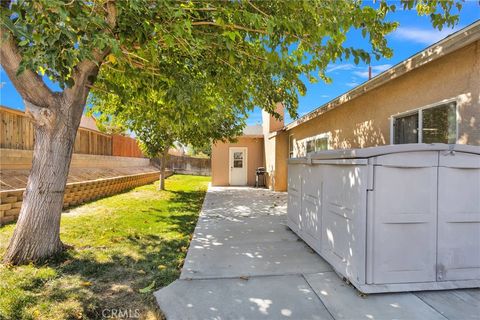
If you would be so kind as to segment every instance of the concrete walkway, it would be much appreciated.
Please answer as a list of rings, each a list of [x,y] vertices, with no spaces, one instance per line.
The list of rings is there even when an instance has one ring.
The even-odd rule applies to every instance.
[[[341,280],[326,262],[286,227],[286,194],[251,188],[228,188],[210,187],[187,256],[180,279],[155,293],[158,304],[168,319],[444,319],[480,319],[480,290],[461,290],[434,292],[362,295],[355,289]]]

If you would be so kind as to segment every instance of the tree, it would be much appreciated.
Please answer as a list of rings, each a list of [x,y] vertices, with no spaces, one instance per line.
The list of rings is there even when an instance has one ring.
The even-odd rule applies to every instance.
[[[317,0],[291,1],[216,1],[136,0],[126,1],[104,0],[81,0],[71,1],[55,0],[17,1],[1,0],[0,49],[1,64],[24,101],[26,113],[32,117],[35,128],[35,141],[33,161],[17,226],[4,257],[4,262],[16,264],[43,259],[64,249],[59,236],[60,217],[65,186],[75,137],[88,94],[95,85],[99,70],[125,64],[136,68],[146,75],[166,76],[154,67],[161,60],[187,68],[202,65],[204,73],[220,87],[213,90],[220,94],[225,94],[244,110],[257,105],[272,113],[274,101],[282,101],[291,114],[295,115],[298,93],[305,93],[305,87],[300,79],[301,75],[328,80],[325,70],[329,62],[344,57],[351,57],[368,62],[370,55],[391,57],[391,53],[384,36],[396,28],[397,23],[385,21],[386,15],[396,8],[382,0],[375,7],[348,0],[326,1]],[[458,17],[451,13],[454,4],[460,9],[460,0],[402,0],[405,9],[415,8],[421,14],[429,14],[435,27],[457,23]],[[344,46],[346,32],[352,28],[360,29],[371,45],[370,51]],[[52,92],[43,81],[41,75],[47,76],[61,85],[62,92]],[[157,61],[147,61],[142,56],[148,51]],[[224,77],[234,75],[234,79]]]
[[[187,155],[191,156],[204,157],[210,157],[211,155],[212,149],[212,145],[213,144],[209,143],[202,146],[196,146],[188,145],[188,148]]]
[[[165,166],[169,149],[176,140],[175,139],[174,129],[170,124],[167,119],[160,119],[154,118],[141,122],[143,123],[136,132],[137,137],[140,141],[140,145],[143,152],[150,158],[154,158],[160,155],[161,161],[161,165],[159,185],[159,190],[165,190],[165,178],[166,170]]]
[[[238,114],[238,108],[230,104],[231,100],[223,98],[211,89],[215,84],[209,83],[204,74],[197,72],[193,73],[175,69],[175,65],[161,64],[155,68],[173,71],[168,79],[168,87],[161,83],[166,79],[159,79],[155,82],[145,83],[139,81],[142,74],[133,69],[127,71],[127,65],[122,72],[109,70],[101,75],[101,87],[96,88],[91,98],[91,111],[100,114],[99,118],[111,125],[116,122],[118,127],[125,127],[134,132],[144,153],[151,158],[161,156],[161,171],[159,189],[164,191],[165,167],[168,150],[176,142],[202,148],[218,140],[233,139],[240,134],[245,122],[245,117]],[[178,88],[173,83],[181,84]],[[121,91],[114,91],[120,87]]]

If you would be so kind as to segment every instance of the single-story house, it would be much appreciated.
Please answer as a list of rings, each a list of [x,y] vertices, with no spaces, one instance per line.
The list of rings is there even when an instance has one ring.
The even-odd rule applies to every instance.
[[[417,143],[438,143],[480,145],[480,20],[440,41],[287,125],[264,112],[262,126],[248,127],[236,143],[216,143],[212,148],[212,185],[254,185],[256,167],[265,167],[267,172],[267,185],[272,189],[278,191],[287,191],[287,164],[288,158],[304,156],[311,152],[329,149],[339,149],[360,148],[392,144]],[[277,104],[277,112],[283,116],[282,104]]]

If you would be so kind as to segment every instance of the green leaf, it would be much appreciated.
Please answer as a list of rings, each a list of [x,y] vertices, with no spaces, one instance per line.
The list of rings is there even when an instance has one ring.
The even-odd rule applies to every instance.
[[[139,288],[139,293],[148,293],[152,292],[155,286],[155,279],[151,284],[144,288],[140,289]]]

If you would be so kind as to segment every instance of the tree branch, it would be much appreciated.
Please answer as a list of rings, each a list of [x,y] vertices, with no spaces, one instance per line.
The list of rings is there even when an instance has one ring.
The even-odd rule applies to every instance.
[[[248,0],[246,2],[257,11],[263,15],[267,17],[271,17],[268,14],[261,10],[250,1]]]
[[[12,34],[6,29],[0,26],[0,56],[1,64],[15,87],[24,100],[28,101],[37,106],[47,108],[52,107],[55,102],[55,95],[46,85],[40,76],[36,72],[27,69],[17,76],[22,58]]]
[[[199,21],[195,22],[192,22],[193,27],[194,26],[207,25],[214,26],[224,28],[242,30],[249,32],[253,32],[263,34],[267,34],[269,33],[265,30],[259,29],[255,29],[242,26],[234,24],[224,25],[209,21]]]
[[[110,48],[106,49],[101,51],[95,49],[92,53],[93,59],[89,60],[83,60],[75,67],[73,75],[74,85],[70,88],[66,88],[64,91],[64,98],[67,102],[68,105],[80,100],[86,100],[90,87],[93,83],[94,79],[97,75],[100,67],[105,58],[110,52]],[[111,31],[115,28],[116,24],[117,12],[115,4],[115,0],[110,0],[105,5],[106,16],[105,19]]]
[[[35,124],[40,127],[44,126],[50,129],[54,127],[57,115],[55,109],[50,109],[42,107],[37,106],[26,100],[24,100],[25,108],[25,112],[29,117],[33,119]]]

